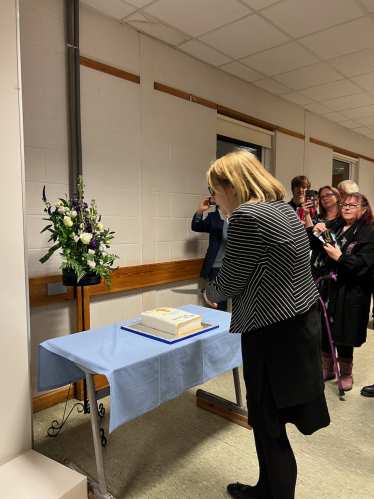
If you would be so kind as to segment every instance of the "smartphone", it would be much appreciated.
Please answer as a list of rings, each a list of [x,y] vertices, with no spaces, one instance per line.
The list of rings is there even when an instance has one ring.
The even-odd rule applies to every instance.
[[[315,208],[314,195],[314,190],[306,190],[305,193],[305,201],[308,202],[312,202],[313,204],[312,208]]]
[[[216,202],[214,202],[210,199],[212,198],[210,196],[208,201],[209,205],[216,205]]]

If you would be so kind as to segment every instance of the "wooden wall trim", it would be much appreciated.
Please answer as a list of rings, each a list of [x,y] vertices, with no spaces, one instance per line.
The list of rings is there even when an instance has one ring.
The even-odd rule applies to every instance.
[[[102,282],[99,286],[86,287],[87,291],[87,297],[146,287],[198,278],[200,274],[201,269],[204,259],[183,260],[179,261],[142,265],[129,267],[122,267],[112,272],[112,289]],[[62,274],[58,275],[38,277],[29,279],[30,298],[30,306],[32,307],[72,300],[76,297],[74,288],[68,286],[68,291],[66,294],[47,296],[47,283],[62,281]]]
[[[335,152],[356,158],[364,159],[365,160],[374,163],[374,159],[360,154],[333,145],[313,138],[310,138],[310,142],[333,150]]]
[[[190,100],[190,94],[186,92],[158,83],[154,82],[154,89],[159,91],[165,93],[181,98],[185,100]]]
[[[282,127],[278,127],[277,130],[278,132],[303,140],[305,140],[305,135],[289,130]]]
[[[293,131],[276,125],[232,109],[201,98],[156,82],[154,84],[154,89],[183,99],[191,101],[209,108],[216,109],[219,114],[235,119],[239,121],[253,125],[270,131],[277,131],[281,133],[289,135],[302,140],[305,140],[305,135]]]
[[[270,131],[274,131],[278,129],[276,125],[256,118],[220,105],[217,105],[217,112],[222,115],[244,122],[255,126],[263,128]]]
[[[61,388],[40,396],[33,399],[33,413],[38,412],[53,406],[66,401],[69,391],[69,400],[75,397],[75,390],[74,385],[70,387],[70,393],[69,390],[69,386],[63,387]]]
[[[310,142],[320,146],[325,147],[331,149],[335,148],[334,147],[333,145],[316,139],[310,138]]]
[[[75,290],[72,286],[67,288],[67,293],[63,294],[48,296],[47,293],[47,283],[62,282],[62,274],[57,275],[45,276],[33,278],[29,278],[29,286],[30,306],[32,307],[72,300],[75,299]]]
[[[140,76],[125,71],[105,64],[82,56],[80,58],[80,64],[87,67],[100,71],[104,73],[124,79],[135,83],[140,84]]]

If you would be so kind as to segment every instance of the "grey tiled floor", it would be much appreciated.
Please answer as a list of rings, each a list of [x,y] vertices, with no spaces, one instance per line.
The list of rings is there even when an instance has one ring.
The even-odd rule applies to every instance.
[[[187,499],[213,499],[228,497],[226,486],[229,482],[238,481],[254,484],[257,478],[258,468],[252,432],[197,408],[195,398],[195,388],[147,414],[127,423],[108,435],[109,399],[103,399],[107,412],[102,424],[108,437],[108,444],[104,452],[106,471],[109,490],[118,499],[128,498]],[[330,426],[309,437],[301,435],[292,425],[288,425],[288,432],[298,463],[297,499],[372,499],[374,495],[374,399],[366,399],[359,394],[362,385],[374,383],[374,331],[368,329],[368,343],[355,351],[354,366],[354,386],[343,401],[338,398],[336,382],[327,382],[326,393],[332,421]],[[96,472],[90,422],[89,417],[75,412],[57,438],[47,438],[46,432],[52,420],[62,418],[63,404],[34,415],[35,450],[56,460],[66,457],[91,476],[96,477]],[[234,401],[232,374],[227,373],[203,385],[204,389]]]

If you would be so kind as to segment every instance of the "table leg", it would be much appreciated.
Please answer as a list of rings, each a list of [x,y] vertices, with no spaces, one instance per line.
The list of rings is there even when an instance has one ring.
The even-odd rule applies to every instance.
[[[244,408],[243,403],[242,397],[241,390],[240,382],[239,371],[238,367],[237,367],[233,369],[233,374],[235,389],[237,404],[239,407]]]
[[[100,492],[103,494],[107,494],[107,486],[105,476],[104,462],[103,459],[101,442],[98,412],[96,396],[94,385],[93,376],[92,374],[86,373],[87,386],[90,404],[90,411],[94,444],[96,463],[97,468]]]

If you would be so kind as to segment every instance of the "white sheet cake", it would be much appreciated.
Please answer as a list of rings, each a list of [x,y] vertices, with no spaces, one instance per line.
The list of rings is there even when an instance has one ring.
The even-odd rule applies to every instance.
[[[171,334],[178,336],[201,330],[202,329],[201,322],[202,317],[179,309],[165,307],[144,312],[141,314],[142,324],[145,326]]]

